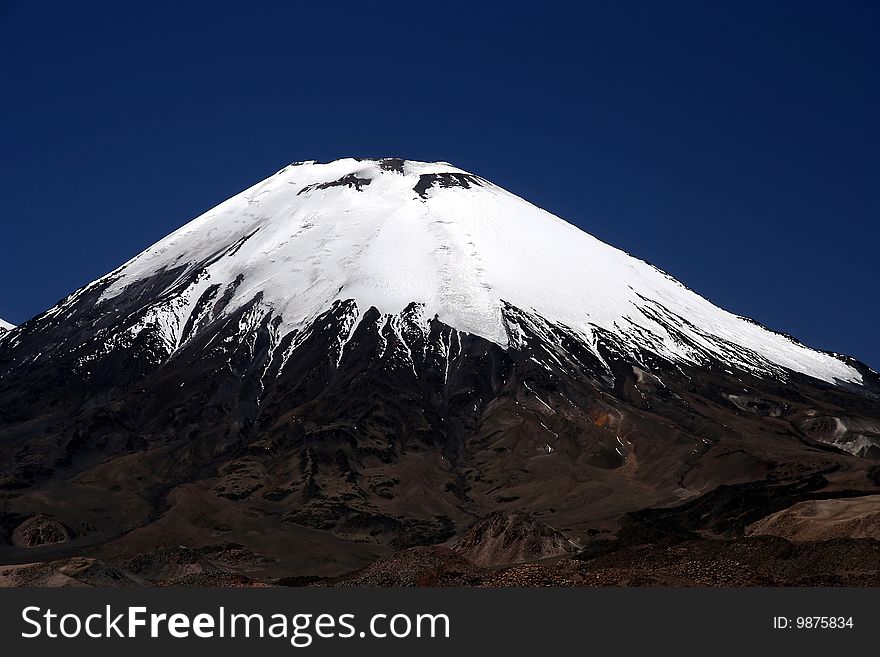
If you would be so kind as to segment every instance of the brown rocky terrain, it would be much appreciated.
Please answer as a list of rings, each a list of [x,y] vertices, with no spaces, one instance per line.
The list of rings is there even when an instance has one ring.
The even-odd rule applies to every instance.
[[[814,500],[798,503],[788,508],[770,515],[746,527],[746,534],[754,536],[765,535],[777,536],[794,541],[822,541],[851,538],[880,540],[880,496],[871,495],[862,497],[842,499]]]
[[[481,565],[511,564],[536,561],[575,553],[580,550],[580,546],[562,533],[522,512],[499,512],[490,514],[467,530],[462,537],[458,539],[453,548],[457,552],[471,561]]]
[[[667,524],[661,537],[657,532],[654,520],[638,514],[631,518],[623,538],[596,540],[576,554],[567,553],[515,564],[535,542],[533,532],[519,532],[498,552],[498,536],[492,536],[492,526],[510,537],[509,526],[525,526],[556,538],[553,531],[532,520],[501,518],[493,513],[466,535],[466,545],[481,559],[481,564],[467,558],[460,549],[437,545],[408,548],[383,556],[365,566],[337,576],[273,576],[277,569],[273,560],[236,545],[217,545],[200,549],[172,548],[149,552],[116,563],[81,556],[47,562],[0,567],[0,586],[92,587],[169,586],[247,587],[275,586],[374,587],[450,586],[455,587],[699,586],[880,586],[880,539],[847,537],[801,540],[755,534],[753,524],[747,528],[750,535],[727,538],[709,538],[686,531],[679,522]],[[811,503],[796,503],[801,508]]]

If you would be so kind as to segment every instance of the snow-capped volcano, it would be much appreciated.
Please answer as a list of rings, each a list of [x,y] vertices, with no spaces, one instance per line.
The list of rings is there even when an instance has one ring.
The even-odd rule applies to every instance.
[[[481,178],[444,163],[347,159],[294,164],[221,204],[41,315],[0,336],[0,519],[14,540],[0,536],[0,558],[29,564],[39,543],[61,541],[63,554],[126,555],[172,546],[238,544],[276,559],[295,575],[338,574],[392,549],[445,542],[496,510],[535,513],[580,542],[633,526],[633,512],[694,502],[682,514],[685,534],[737,532],[781,504],[878,490],[875,459],[880,457],[880,376],[857,361],[818,352],[716,307],[665,274]],[[649,521],[651,532],[669,523]]]
[[[293,330],[301,331],[336,302],[348,301],[349,331],[371,306],[384,315],[398,315],[415,302],[424,327],[431,316],[454,328],[505,346],[518,346],[524,321],[541,334],[553,325],[578,338],[602,358],[601,342],[639,363],[646,352],[674,362],[701,364],[713,359],[752,372],[784,375],[786,369],[830,382],[861,382],[861,374],[850,365],[717,307],[660,270],[608,244],[478,176],[446,164],[408,161],[343,159],[328,163],[305,162],[291,165],[206,212],[89,287],[102,287],[98,305],[111,304],[144,281],[162,274],[161,287],[151,286],[151,301],[127,332],[132,339],[147,326],[157,329],[169,354],[193,337],[208,308],[222,298],[225,314],[255,303],[255,315],[272,313],[276,343]],[[76,294],[53,313],[76,301]]]

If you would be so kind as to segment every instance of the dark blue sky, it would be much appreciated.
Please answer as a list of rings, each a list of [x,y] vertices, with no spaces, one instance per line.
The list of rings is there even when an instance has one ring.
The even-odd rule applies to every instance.
[[[877,249],[880,236],[880,2],[587,2],[583,3],[363,2],[0,2],[0,196],[0,316],[19,323],[106,272],[201,212],[294,160],[393,155],[450,162],[491,179],[610,242],[660,266],[721,306],[795,335],[811,346],[845,352],[880,367]]]

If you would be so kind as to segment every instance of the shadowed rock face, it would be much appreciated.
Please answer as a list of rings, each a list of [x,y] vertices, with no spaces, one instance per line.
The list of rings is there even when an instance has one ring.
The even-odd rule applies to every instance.
[[[363,187],[370,184],[371,179],[358,177],[351,173],[336,180],[307,186],[298,192],[298,194],[308,193],[314,190],[325,190],[334,187],[347,187],[355,189],[357,191],[361,191]]]
[[[427,192],[431,187],[436,186],[442,188],[459,187],[464,189],[468,189],[473,185],[479,186],[483,184],[478,177],[470,174],[460,173],[433,173],[429,174],[422,174],[413,189],[421,198],[427,198]]]

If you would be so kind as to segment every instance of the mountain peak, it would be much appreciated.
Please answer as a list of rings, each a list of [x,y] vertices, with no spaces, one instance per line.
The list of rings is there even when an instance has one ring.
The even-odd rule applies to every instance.
[[[222,306],[227,314],[247,307],[260,317],[271,315],[279,339],[294,331],[301,332],[335,304],[346,301],[355,321],[374,306],[381,316],[398,315],[415,304],[423,311],[422,326],[433,316],[449,326],[506,347],[520,348],[524,333],[537,331],[556,343],[563,334],[585,345],[603,362],[610,348],[641,364],[647,353],[672,362],[696,364],[719,362],[754,373],[782,375],[787,369],[830,382],[861,382],[861,374],[850,365],[718,308],[654,266],[635,258],[476,175],[443,162],[430,163],[391,157],[295,163],[216,206],[91,285],[101,287],[99,304],[115,303],[133,290],[150,289],[151,298],[127,333],[132,339],[147,326],[157,331],[170,354],[194,335],[206,309]]]
[[[429,162],[409,159],[394,156],[373,158],[349,157],[328,161],[310,160],[294,161],[274,174],[279,175],[296,168],[303,170],[313,170],[318,175],[334,176],[338,174],[372,172],[377,175],[383,172],[393,172],[406,175],[418,175],[431,172],[438,173],[442,172],[457,173],[472,175],[448,162],[442,161]]]

